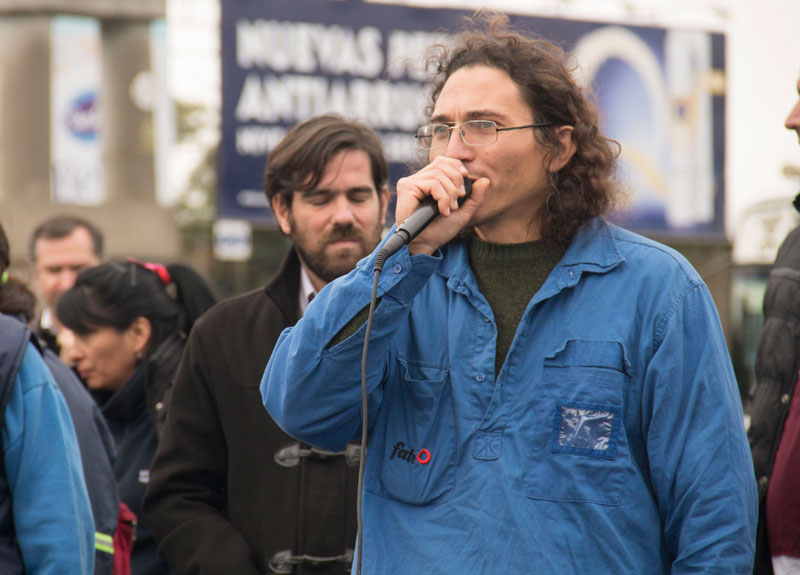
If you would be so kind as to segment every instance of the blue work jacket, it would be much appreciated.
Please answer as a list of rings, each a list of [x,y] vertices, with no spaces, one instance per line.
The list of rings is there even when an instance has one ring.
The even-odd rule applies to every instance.
[[[498,377],[494,373],[497,330],[492,311],[470,268],[466,244],[453,242],[431,256],[410,254],[405,248],[389,259],[381,276],[368,356],[369,444],[365,475],[363,575],[475,574],[566,575],[746,574],[752,571],[757,507],[756,488],[737,387],[715,306],[705,284],[686,260],[671,249],[597,219],[583,227],[526,308]],[[366,326],[331,348],[331,340],[368,302],[372,286],[374,253],[352,272],[323,288],[296,326],[283,331],[260,384],[266,409],[289,434],[326,449],[340,450],[359,433],[361,418],[360,363]],[[514,289],[514,270],[508,270],[508,289]]]
[[[30,333],[18,319],[0,314],[0,387],[8,394],[2,417],[2,490],[0,494],[7,499],[0,502],[0,522],[4,530],[0,533],[0,574],[70,575],[92,575],[94,570],[95,527],[81,464],[81,457],[71,417],[63,397],[39,352],[30,341]]]

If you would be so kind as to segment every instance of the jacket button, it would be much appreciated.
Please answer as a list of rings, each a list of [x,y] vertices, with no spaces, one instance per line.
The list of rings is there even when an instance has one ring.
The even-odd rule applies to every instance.
[[[785,394],[781,396],[780,401],[782,405],[787,405],[791,402],[791,398],[789,394]]]
[[[403,268],[401,264],[398,263],[394,265],[393,270],[395,274],[398,274],[402,272]]]
[[[478,373],[476,376],[476,380],[480,382],[484,381],[485,379],[485,375],[482,373]]]
[[[155,404],[155,408],[156,412],[160,412],[162,411],[164,407],[164,403],[160,401]]]
[[[768,476],[763,476],[758,479],[758,483],[759,487],[764,487],[768,484],[769,480]]]

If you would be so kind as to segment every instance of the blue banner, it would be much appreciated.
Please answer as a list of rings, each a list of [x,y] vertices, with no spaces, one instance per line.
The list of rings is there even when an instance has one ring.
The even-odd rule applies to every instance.
[[[321,113],[336,112],[368,122],[380,135],[388,155],[393,183],[421,160],[412,134],[426,119],[428,77],[424,69],[424,52],[431,44],[444,42],[461,28],[461,18],[471,12],[364,3],[359,0],[293,0],[289,2],[262,2],[254,0],[223,0],[221,24],[222,60],[222,138],[220,151],[218,217],[269,221],[271,217],[263,191],[263,174],[267,154],[294,124]],[[510,15],[514,28],[536,32],[575,52],[579,80],[595,88],[606,135],[622,143],[620,178],[628,193],[629,204],[616,217],[626,226],[655,233],[723,236],[724,80],[724,37],[719,34]]]

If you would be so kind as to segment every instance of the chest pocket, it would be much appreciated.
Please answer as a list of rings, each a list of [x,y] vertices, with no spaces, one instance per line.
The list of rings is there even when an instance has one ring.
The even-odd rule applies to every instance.
[[[449,499],[455,482],[455,449],[453,404],[448,367],[426,362],[413,362],[401,357],[396,366],[396,372],[387,385],[379,418],[372,433],[366,465],[366,490],[382,497],[418,505],[443,503]]]
[[[632,471],[623,421],[623,399],[631,378],[623,346],[620,342],[592,340],[569,340],[545,359],[542,378],[542,397],[544,417],[536,420],[533,436],[533,447],[526,478],[526,493],[529,498],[565,502],[619,505],[626,477]]]

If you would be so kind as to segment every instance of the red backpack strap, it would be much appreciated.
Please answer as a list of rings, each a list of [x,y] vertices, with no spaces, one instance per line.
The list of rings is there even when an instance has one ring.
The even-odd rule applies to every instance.
[[[113,570],[113,575],[131,575],[131,556],[136,535],[137,516],[132,512],[124,502],[120,502],[120,508],[117,526],[113,538],[114,557]]]

